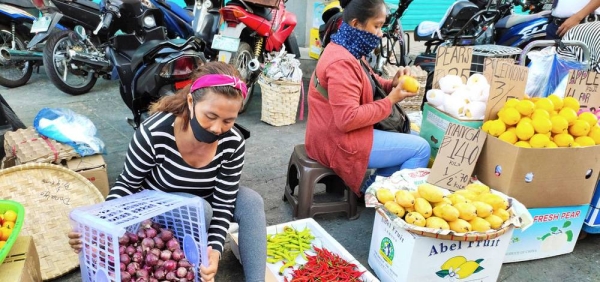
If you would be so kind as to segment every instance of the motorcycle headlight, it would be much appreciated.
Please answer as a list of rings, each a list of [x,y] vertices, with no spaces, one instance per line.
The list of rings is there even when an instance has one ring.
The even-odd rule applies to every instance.
[[[156,23],[155,19],[152,15],[148,15],[143,18],[143,24],[145,28],[151,28],[156,27]]]

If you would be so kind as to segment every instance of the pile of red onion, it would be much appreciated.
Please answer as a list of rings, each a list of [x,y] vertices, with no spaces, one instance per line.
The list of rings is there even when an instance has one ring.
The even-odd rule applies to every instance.
[[[120,267],[121,281],[126,282],[133,282],[146,281],[150,282],[167,281],[174,281],[185,282],[194,281],[194,273],[191,264],[185,257],[178,240],[174,237],[173,232],[150,220],[145,220],[141,224],[139,229],[136,234],[128,232],[119,239]]]

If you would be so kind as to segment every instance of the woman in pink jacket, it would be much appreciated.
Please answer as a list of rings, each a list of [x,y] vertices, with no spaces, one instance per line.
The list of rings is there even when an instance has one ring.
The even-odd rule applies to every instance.
[[[389,116],[392,110],[392,105],[416,94],[403,91],[398,77],[404,73],[398,72],[393,80],[385,80],[378,76],[376,78],[388,94],[387,98],[374,101],[372,82],[359,62],[379,45],[382,34],[381,29],[386,19],[386,7],[383,0],[341,0],[344,9],[342,25],[322,54],[317,64],[316,73],[311,80],[308,97],[309,111],[305,141],[308,156],[333,169],[358,196],[362,195],[368,186],[373,182],[375,175],[388,176],[401,169],[408,168],[426,167],[430,157],[430,147],[424,139],[416,135],[385,131],[375,130],[374,125]],[[323,96],[315,85],[315,77],[321,87],[327,90],[327,97]],[[368,168],[376,169],[376,173],[362,182]]]

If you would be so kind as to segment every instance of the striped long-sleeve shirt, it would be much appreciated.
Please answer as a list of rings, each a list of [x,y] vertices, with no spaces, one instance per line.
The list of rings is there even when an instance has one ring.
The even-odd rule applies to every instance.
[[[129,146],[123,171],[119,176],[114,186],[110,191],[107,200],[117,198],[135,193],[144,189],[150,189],[168,192],[185,192],[205,198],[211,205],[213,209],[213,217],[210,223],[208,233],[208,244],[215,250],[222,252],[227,230],[232,218],[239,186],[239,182],[244,162],[245,140],[241,133],[234,127],[224,136],[219,139],[217,152],[209,164],[201,168],[195,168],[188,165],[183,159],[177,148],[174,135],[174,127],[175,115],[168,113],[156,113],[143,122],[135,134]]]

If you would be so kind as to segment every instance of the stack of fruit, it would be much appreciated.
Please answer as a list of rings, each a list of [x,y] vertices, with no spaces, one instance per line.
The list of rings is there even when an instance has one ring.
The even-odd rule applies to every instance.
[[[503,197],[492,192],[488,186],[479,182],[468,184],[465,189],[451,193],[446,190],[427,183],[419,185],[417,191],[398,190],[394,193],[386,188],[376,189],[376,195],[379,202],[383,204],[385,209],[403,219],[406,223],[422,227],[445,230],[451,230],[458,233],[477,232],[485,232],[491,230],[498,230],[510,217],[507,200]]]
[[[589,111],[580,110],[580,103],[572,97],[561,98],[555,95],[544,98],[536,98],[512,99],[508,100],[498,113],[498,119],[486,121],[482,126],[482,130],[504,141],[520,147],[531,148],[547,148],[591,146],[600,144],[600,128],[597,115]]]
[[[17,214],[15,211],[11,210],[7,210],[2,214],[0,214],[0,226],[1,224],[0,233],[0,250],[5,246],[6,242],[12,233],[17,219]]]
[[[466,84],[464,84],[461,77],[454,75],[446,75],[439,80],[440,89],[431,89],[426,94],[427,102],[432,106],[451,115],[456,118],[463,119],[480,120],[484,118],[485,111],[489,94],[490,85],[485,77],[481,74],[476,73],[469,77]]]

